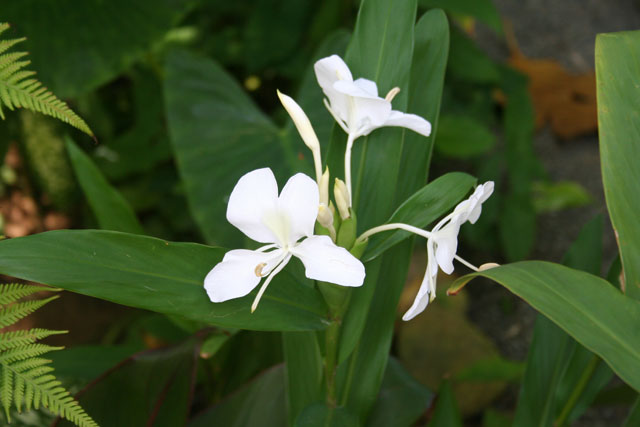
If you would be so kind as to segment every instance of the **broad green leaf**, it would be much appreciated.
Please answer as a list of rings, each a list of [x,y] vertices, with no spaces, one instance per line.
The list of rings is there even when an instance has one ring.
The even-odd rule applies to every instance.
[[[595,355],[579,344],[562,330],[542,315],[538,315],[532,343],[529,352],[526,375],[523,382],[515,417],[517,423],[524,425],[551,425],[555,419],[558,426],[567,420],[573,421],[587,408],[597,393],[610,381],[612,374],[608,367],[599,361]],[[585,226],[566,254],[564,260],[565,265],[595,274],[599,274],[602,256],[602,217],[598,216]],[[561,423],[558,418],[564,419]]]
[[[460,115],[444,115],[440,117],[437,141],[435,148],[437,152],[447,157],[460,158],[467,158],[477,156],[487,152],[495,145],[496,139],[493,133],[480,121],[471,117]]]
[[[279,365],[266,371],[246,386],[231,395],[225,400],[194,417],[189,423],[189,427],[207,427],[217,425],[228,427],[271,426],[287,426],[285,406],[285,374],[283,365]]]
[[[592,202],[592,198],[583,186],[576,182],[568,181],[549,182],[540,181],[533,183],[532,187],[533,193],[533,207],[536,213],[553,212],[574,207],[583,206]]]
[[[73,169],[90,206],[101,228],[108,230],[119,231],[137,234],[145,234],[132,208],[117,190],[107,181],[98,168],[94,165],[89,156],[79,149],[71,139],[67,138],[66,145]]]
[[[526,301],[541,313],[559,326],[581,344],[599,356],[626,382],[637,390],[640,389],[640,330],[636,326],[640,320],[640,302],[626,297],[604,280],[590,274],[575,270],[556,264],[538,261],[528,261],[515,263],[464,276],[454,282],[447,293],[454,294],[473,278],[480,276],[488,278],[497,282]]]
[[[597,35],[595,52],[598,107],[598,122],[603,181],[608,209],[617,239],[625,277],[624,292],[633,298],[640,299],[640,231],[637,214],[640,209],[640,170],[637,166],[637,161],[640,157],[640,147],[637,142],[640,138],[640,119],[637,114],[640,107],[640,88],[637,83],[640,69],[637,53],[640,46],[640,31]]]
[[[454,394],[449,381],[444,381],[440,389],[436,398],[436,403],[432,418],[427,426],[432,427],[462,427],[462,422],[461,415],[458,409]]]
[[[296,420],[294,427],[355,427],[360,425],[356,417],[348,411],[348,409],[342,407],[334,408],[329,407],[325,402],[318,402],[305,408]]]
[[[89,346],[76,346],[48,354],[46,357],[52,360],[52,365],[55,369],[57,377],[72,380],[74,384],[81,384],[85,385],[133,354],[141,349],[136,346],[127,345],[122,346],[87,345]]]
[[[502,381],[515,382],[519,382],[521,379],[525,370],[525,364],[521,362],[517,362],[505,359],[501,357],[493,357],[487,359],[481,360],[465,368],[456,374],[454,378],[455,381],[482,382]]]
[[[185,425],[191,404],[195,382],[197,354],[199,345],[196,339],[190,339],[178,346],[141,352],[126,359],[94,381],[78,397],[79,402],[98,424],[106,426],[152,425],[157,426]],[[56,425],[73,425],[67,421],[61,421]]]
[[[395,358],[390,358],[386,370],[378,398],[367,420],[366,427],[412,426],[422,414],[426,411],[433,396],[428,389],[413,378]]]
[[[304,408],[323,398],[322,388],[323,378],[323,362],[316,334],[316,332],[283,332],[283,347],[285,356],[286,384],[288,407],[289,424],[292,425]]]
[[[456,15],[471,16],[486,24],[491,28],[498,33],[502,33],[502,19],[495,6],[491,0],[419,0],[419,6],[427,8],[441,8]]]
[[[23,35],[27,37],[24,47],[31,53],[30,57],[40,80],[62,98],[70,97],[87,92],[111,80],[148,52],[154,43],[161,41],[169,29],[181,19],[189,9],[190,0],[145,0],[133,2],[126,0],[23,0],[6,2],[2,8],[2,18],[17,27]]]
[[[286,270],[279,274],[270,286],[255,313],[251,314],[250,307],[255,291],[246,297],[215,304],[210,302],[203,287],[203,279],[213,266],[222,259],[225,250],[196,244],[170,242],[153,238],[116,232],[88,230],[60,230],[0,241],[0,273],[57,287],[122,304],[186,318],[224,327],[261,330],[301,330],[318,329],[325,326],[324,316],[326,308],[320,295],[308,283],[295,281]]]
[[[427,138],[413,132],[406,132],[396,194],[395,203],[399,204],[405,200],[417,189],[426,184],[434,144],[439,129],[439,115],[449,49],[449,28],[446,16],[441,10],[435,10],[423,15],[416,25],[414,33],[415,41],[411,69],[409,102],[408,111],[421,116],[430,121],[432,128],[431,135]]]
[[[416,192],[409,198],[392,214],[387,223],[403,223],[412,225],[419,228],[423,228],[451,210],[469,192],[476,181],[472,176],[458,172],[453,172],[442,176],[431,182]],[[372,260],[394,245],[411,236],[409,232],[402,230],[385,232],[372,236],[363,258],[366,261]]]
[[[500,70],[497,64],[493,61],[468,37],[460,30],[454,26],[451,30],[450,36],[451,46],[449,57],[448,70],[453,78],[466,82],[484,85],[495,85],[501,82]]]
[[[183,51],[174,51],[169,54],[166,63],[165,97],[170,135],[184,187],[193,215],[207,241],[234,246],[239,245],[245,236],[226,221],[226,201],[239,178],[246,173],[257,168],[270,167],[280,179],[280,187],[284,186],[284,178],[288,178],[288,174],[281,173],[285,156],[279,129],[255,105],[239,85],[215,61]],[[296,162],[290,158],[292,166]]]

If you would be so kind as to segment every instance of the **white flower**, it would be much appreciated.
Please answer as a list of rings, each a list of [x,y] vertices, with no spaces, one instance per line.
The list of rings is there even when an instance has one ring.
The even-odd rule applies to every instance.
[[[408,321],[423,311],[436,295],[436,282],[439,266],[446,274],[450,274],[454,271],[453,260],[457,259],[473,269],[477,269],[456,255],[457,247],[457,238],[461,225],[467,221],[474,224],[481,214],[482,204],[489,198],[493,191],[495,185],[491,180],[483,184],[479,185],[471,196],[457,205],[453,212],[444,218],[433,228],[427,240],[427,268],[419,290],[413,304],[403,316],[403,320]]]
[[[254,311],[261,297],[273,277],[284,268],[293,255],[298,257],[305,266],[305,273],[307,278],[353,287],[361,286],[365,276],[364,265],[345,249],[334,244],[328,236],[314,236],[313,231],[318,212],[319,194],[317,183],[306,175],[299,173],[290,178],[278,196],[277,183],[271,169],[263,168],[248,173],[240,179],[231,193],[227,210],[227,220],[250,238],[267,245],[253,251],[241,249],[229,251],[222,260],[206,276],[204,285],[211,302],[220,302],[246,295],[257,286],[263,277],[267,276],[251,307]]]
[[[381,98],[378,94],[378,89],[376,83],[363,77],[354,81],[349,68],[339,56],[333,55],[316,62],[314,66],[317,80],[328,100],[325,100],[325,105],[344,131],[354,139],[367,135],[376,128],[387,126],[396,126],[410,129],[425,136],[429,136],[431,129],[430,123],[421,117],[392,110],[391,101],[399,89],[395,88],[390,91],[386,98]]]

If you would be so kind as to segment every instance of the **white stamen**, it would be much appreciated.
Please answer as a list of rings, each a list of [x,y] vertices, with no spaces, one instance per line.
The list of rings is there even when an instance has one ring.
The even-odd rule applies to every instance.
[[[275,275],[279,273],[286,265],[290,259],[292,255],[288,252],[285,257],[280,264],[269,273],[269,275],[261,287],[251,307],[252,314],[256,309],[261,298],[269,284]]]

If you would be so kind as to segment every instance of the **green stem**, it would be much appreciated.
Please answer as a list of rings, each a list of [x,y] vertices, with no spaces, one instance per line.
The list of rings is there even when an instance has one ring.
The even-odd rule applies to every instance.
[[[341,319],[337,319],[332,322],[325,332],[325,378],[327,390],[327,403],[330,408],[335,408],[337,405],[337,397],[335,379],[336,379],[337,357],[341,323]]]
[[[600,362],[600,358],[594,354],[582,374],[568,399],[560,414],[553,425],[559,427],[565,425],[569,416],[574,408],[585,389],[595,370]]]

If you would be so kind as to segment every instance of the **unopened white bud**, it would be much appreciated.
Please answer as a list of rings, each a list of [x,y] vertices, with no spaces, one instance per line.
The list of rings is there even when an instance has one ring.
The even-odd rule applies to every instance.
[[[330,176],[329,169],[327,166],[325,170],[320,179],[319,186],[320,205],[324,204],[326,208],[329,204],[329,182]]]
[[[290,97],[278,91],[277,92],[278,96],[282,104],[292,119],[297,129],[305,144],[310,149],[314,152],[320,150],[320,145],[316,134],[307,116],[299,105]]]
[[[317,220],[319,224],[328,229],[333,228],[333,215],[330,209],[326,205],[321,203],[319,206]]]
[[[497,267],[501,266],[500,265],[496,263],[487,263],[483,264],[478,267],[478,271],[483,271],[491,269]]]
[[[344,220],[350,217],[350,211],[349,213],[350,203],[350,198],[348,190],[344,182],[336,177],[334,187],[334,196],[338,210],[343,221]]]

